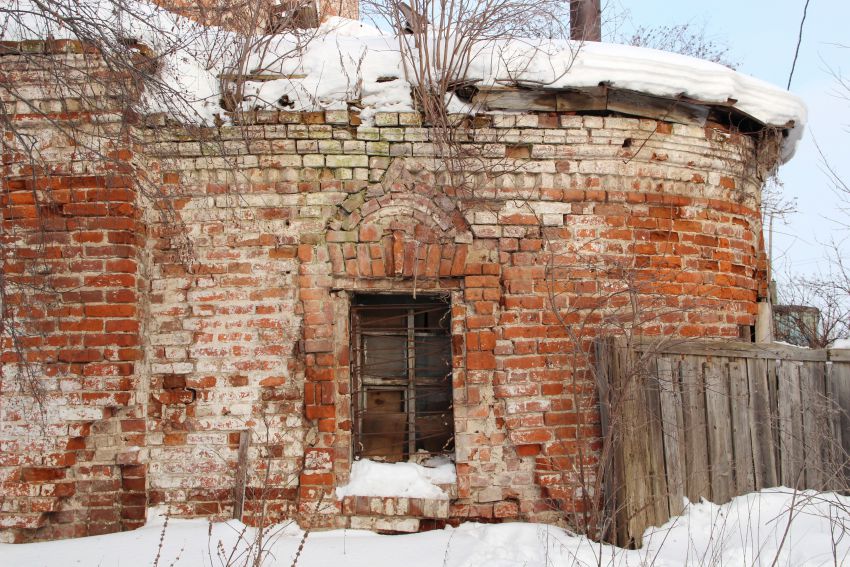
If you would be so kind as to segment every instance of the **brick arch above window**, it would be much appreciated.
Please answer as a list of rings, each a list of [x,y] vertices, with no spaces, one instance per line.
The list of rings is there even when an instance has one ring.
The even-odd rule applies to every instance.
[[[409,278],[430,279],[464,275],[468,247],[473,239],[465,218],[457,209],[426,196],[407,193],[389,193],[363,202],[358,207],[341,208],[342,213],[333,220],[327,234],[328,250],[334,275],[363,278]]]

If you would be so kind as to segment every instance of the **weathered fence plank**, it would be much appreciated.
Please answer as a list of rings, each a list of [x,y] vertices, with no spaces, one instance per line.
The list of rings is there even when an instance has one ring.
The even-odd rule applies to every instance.
[[[833,375],[834,363],[825,364],[824,373],[824,379],[826,395],[827,413],[826,418],[828,422],[829,437],[826,449],[826,457],[832,465],[832,475],[836,478],[830,478],[827,482],[831,485],[847,475],[841,458],[844,453],[842,449],[843,437],[841,429],[841,408],[838,402]]]
[[[767,362],[763,359],[747,359],[749,393],[750,394],[748,406],[750,425],[750,436],[752,441],[755,478],[755,488],[759,490],[766,487],[776,486],[778,482],[777,465],[775,457],[775,447],[770,407],[770,395],[768,381]]]
[[[673,361],[666,357],[657,359],[663,439],[668,489],[668,501],[669,513],[673,516],[681,514],[684,508],[686,465],[683,445],[684,441],[683,406],[678,361]]]
[[[746,343],[698,341],[664,344],[657,340],[636,341],[628,347],[622,339],[598,344],[597,360],[606,360],[608,413],[602,412],[609,426],[629,433],[613,436],[619,439],[613,450],[611,474],[606,477],[607,492],[615,496],[614,504],[606,500],[606,509],[615,510],[617,543],[638,546],[643,530],[681,512],[683,497],[696,501],[703,497],[721,504],[740,494],[780,484],[825,490],[847,489],[850,469],[850,351],[823,351],[800,349],[783,345],[755,345]]]
[[[646,422],[641,418],[640,403],[638,396],[638,389],[628,374],[628,365],[625,359],[631,355],[623,349],[617,348],[614,355],[618,358],[617,372],[611,379],[611,388],[616,390],[618,398],[615,410],[619,415],[623,429],[629,424],[635,427],[635,436],[627,443],[622,437],[622,431],[618,432],[620,454],[616,464],[618,486],[616,490],[624,496],[618,508],[618,539],[625,541],[633,540],[632,536],[647,520],[645,514],[648,487],[645,482],[638,482],[638,477],[647,478],[648,472],[646,462],[643,456],[648,437],[643,431]]]
[[[830,370],[830,384],[834,392],[834,399],[838,409],[835,421],[840,432],[840,454],[836,460],[843,462],[846,476],[850,478],[850,463],[846,457],[850,452],[850,362],[832,362]]]
[[[649,507],[647,513],[651,516],[653,522],[663,521],[669,516],[668,497],[668,480],[665,464],[661,409],[661,396],[658,378],[658,370],[654,359],[651,364],[639,363],[639,378],[638,385],[642,384],[645,397],[644,409],[647,421],[646,431],[649,435],[649,441],[646,450],[651,490],[648,496]],[[652,372],[646,373],[642,372],[645,367]]]
[[[778,360],[815,361],[823,362],[827,361],[827,351],[823,350],[806,349],[789,345],[774,343],[767,344],[721,341],[669,341],[665,343],[653,338],[636,339],[632,338],[632,345],[638,351],[662,354],[682,354],[709,357],[726,357],[759,358]],[[850,361],[850,349],[840,351],[836,350],[830,351],[832,357],[845,357],[844,360]]]
[[[736,494],[752,492],[755,488],[753,448],[750,431],[751,429],[749,409],[749,399],[750,395],[746,359],[735,358],[729,361],[729,376],[732,435],[734,454],[734,470]]]
[[[689,500],[699,502],[701,498],[712,499],[709,471],[708,440],[705,401],[705,385],[702,362],[698,357],[687,356],[682,358],[681,369],[683,392],[683,417],[685,436],[685,456],[687,464],[686,491]]]
[[[825,444],[827,433],[824,427],[823,417],[825,413],[824,402],[826,394],[823,381],[822,365],[806,362],[800,368],[800,382],[802,425],[801,439],[804,455],[805,487],[820,489],[824,488],[829,466],[825,459]]]
[[[850,349],[834,349],[829,351],[829,360],[835,362],[850,362]]]
[[[623,423],[630,423],[628,440],[623,442],[624,464],[623,487],[629,497],[624,510],[625,514],[622,523],[626,536],[633,541],[639,541],[642,531],[646,526],[655,524],[659,519],[664,517],[663,511],[658,510],[657,500],[666,499],[666,492],[659,492],[657,464],[653,452],[656,447],[661,451],[660,437],[654,430],[655,425],[651,406],[657,403],[657,385],[654,380],[648,380],[646,374],[639,369],[635,357],[625,353],[625,357],[621,359],[620,369],[623,374],[617,386],[623,390],[623,399],[620,407]]]
[[[805,457],[803,448],[800,388],[800,369],[803,363],[784,360],[778,363],[778,396],[781,467],[781,483],[786,486],[801,488],[804,483]]]
[[[615,363],[616,355],[612,337],[605,340],[597,341],[595,350],[596,364],[596,380],[600,405],[600,425],[602,438],[609,441],[608,447],[603,446],[600,461],[603,477],[603,524],[601,528],[601,539],[609,539],[612,534],[616,537],[617,532],[616,511],[616,483],[615,470],[618,466],[617,455],[622,454],[618,447],[622,440],[614,435],[611,422],[612,394],[610,379],[617,372]]]
[[[733,449],[731,423],[731,415],[729,403],[730,394],[728,372],[728,358],[711,357],[705,363],[705,382],[706,412],[708,424],[709,459],[712,496],[715,501],[726,502],[735,494],[735,483],[733,473]]]
[[[775,470],[776,480],[777,484],[781,484],[781,454],[780,433],[779,396],[778,392],[779,386],[779,380],[778,369],[780,362],[775,360],[766,360],[769,402],[770,419],[773,441]]]

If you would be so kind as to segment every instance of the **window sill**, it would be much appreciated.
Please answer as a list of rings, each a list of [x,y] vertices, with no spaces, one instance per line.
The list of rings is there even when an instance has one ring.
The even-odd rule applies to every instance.
[[[450,501],[457,497],[457,484],[440,484],[439,486],[449,497],[442,499],[432,499],[401,497],[357,496],[353,495],[342,497],[342,514],[347,516],[395,518],[428,519],[447,519],[449,515]]]

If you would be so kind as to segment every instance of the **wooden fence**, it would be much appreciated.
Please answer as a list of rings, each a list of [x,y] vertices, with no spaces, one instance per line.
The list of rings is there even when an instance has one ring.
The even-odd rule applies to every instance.
[[[659,525],[683,511],[685,499],[696,502],[703,498],[722,504],[738,495],[773,486],[838,490],[850,487],[850,470],[847,466],[850,444],[850,350],[808,350],[785,345],[706,341],[670,342],[647,340],[604,339],[597,342],[597,366],[603,433],[610,447],[602,457],[609,538],[621,545],[639,545],[644,529]]]

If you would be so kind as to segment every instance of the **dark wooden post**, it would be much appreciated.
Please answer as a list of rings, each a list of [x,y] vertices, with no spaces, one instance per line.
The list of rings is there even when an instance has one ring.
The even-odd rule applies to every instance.
[[[235,473],[235,479],[233,493],[234,503],[233,518],[242,521],[244,513],[245,496],[247,480],[247,466],[248,452],[251,441],[251,430],[244,430],[239,432],[239,443],[237,461],[237,467]]]
[[[601,7],[600,0],[570,0],[570,37],[574,40],[601,41]]]

